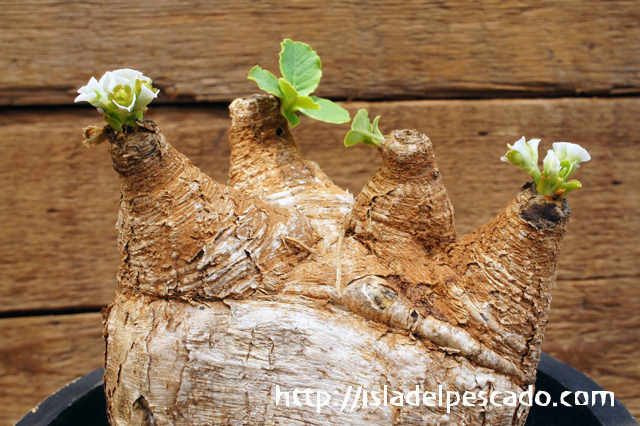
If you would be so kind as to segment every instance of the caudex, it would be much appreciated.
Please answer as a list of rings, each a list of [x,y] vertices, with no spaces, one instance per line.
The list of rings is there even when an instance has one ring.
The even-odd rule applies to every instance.
[[[269,93],[236,100],[231,104],[231,163],[228,186],[211,180],[169,144],[156,124],[141,116],[158,92],[149,79],[133,69],[110,72],[79,90],[78,100],[90,102],[100,110],[109,125],[85,128],[85,142],[89,147],[108,140],[114,168],[120,176],[122,194],[117,225],[121,257],[116,298],[105,313],[105,388],[111,425],[311,424],[324,425],[524,424],[530,406],[520,397],[534,381],[556,275],[557,259],[570,212],[565,196],[581,184],[568,178],[589,154],[574,143],[555,143],[544,160],[542,172],[538,167],[538,140],[517,140],[502,159],[526,171],[532,178],[498,216],[469,235],[456,239],[452,208],[427,137],[415,130],[394,130],[384,136],[363,110],[358,112],[344,141],[347,146],[362,142],[378,149],[383,165],[356,197],[333,184],[316,163],[305,158],[298,150],[289,129],[299,123],[298,113],[329,122],[347,122],[350,114],[331,101],[311,96],[320,81],[320,59],[309,46],[285,39],[280,60],[282,79],[256,66],[248,76]],[[293,390],[321,389],[334,399],[325,402],[301,393],[285,405]],[[436,398],[421,400],[417,406],[401,397],[417,389]],[[360,402],[345,401],[349,387],[362,390]],[[467,399],[455,402],[454,393]]]

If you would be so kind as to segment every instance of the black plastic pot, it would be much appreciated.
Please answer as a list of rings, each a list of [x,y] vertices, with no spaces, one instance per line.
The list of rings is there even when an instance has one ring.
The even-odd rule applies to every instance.
[[[596,405],[592,405],[592,392],[604,391],[601,387],[582,373],[548,355],[543,353],[539,363],[536,390],[547,392],[550,396],[549,404],[545,406],[534,404],[531,409],[526,426],[637,426],[638,422],[616,398],[612,407],[609,400],[603,407],[599,399]],[[45,400],[18,422],[15,426],[109,426],[106,414],[106,405],[103,390],[103,369],[98,369],[66,386]],[[577,391],[588,392],[588,405],[574,406]],[[571,407],[560,404],[561,396],[566,390],[572,393],[564,398],[566,403],[571,403]],[[544,398],[540,398],[542,403],[546,402]]]

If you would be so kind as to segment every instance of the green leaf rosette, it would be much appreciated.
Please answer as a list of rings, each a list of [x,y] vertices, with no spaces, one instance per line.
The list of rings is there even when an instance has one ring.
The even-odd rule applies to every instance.
[[[273,74],[257,65],[250,71],[248,78],[256,82],[261,89],[279,98],[281,113],[287,119],[292,129],[299,124],[300,119],[296,113],[299,112],[311,118],[330,123],[344,123],[350,120],[348,111],[329,100],[310,95],[318,86],[322,75],[320,58],[306,43],[294,42],[286,38],[282,43],[282,49],[280,53],[280,68],[283,78],[278,78]]]

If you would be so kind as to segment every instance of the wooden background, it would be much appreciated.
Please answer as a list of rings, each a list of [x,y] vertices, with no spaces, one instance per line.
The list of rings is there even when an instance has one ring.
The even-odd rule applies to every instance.
[[[255,63],[276,72],[280,41],[286,37],[311,44],[323,60],[324,77],[317,94],[337,100],[353,113],[367,107],[371,116],[381,115],[381,130],[415,128],[431,137],[443,177],[455,207],[458,235],[468,233],[498,213],[528,177],[498,159],[520,136],[545,138],[540,156],[555,140],[581,143],[594,158],[575,174],[585,188],[571,194],[572,217],[558,269],[558,278],[544,350],[587,374],[618,397],[635,416],[640,416],[640,261],[640,97],[640,1],[512,1],[490,0],[332,1],[181,1],[131,2],[0,0],[0,182],[0,407],[0,425],[12,425],[35,404],[71,380],[102,365],[101,309],[114,295],[117,261],[115,225],[120,187],[105,146],[89,151],[80,143],[83,126],[102,123],[94,108],[73,105],[75,90],[107,70],[127,67],[142,70],[163,91],[147,115],[158,123],[174,146],[215,179],[225,182],[228,165],[228,105],[234,98],[255,93],[257,87],[245,77]],[[293,133],[304,152],[320,164],[335,181],[356,194],[380,165],[376,151],[364,146],[345,149],[340,142],[349,128],[304,120]]]

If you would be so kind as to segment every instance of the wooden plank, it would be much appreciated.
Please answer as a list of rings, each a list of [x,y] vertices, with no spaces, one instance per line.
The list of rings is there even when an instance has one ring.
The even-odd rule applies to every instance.
[[[543,350],[586,374],[607,390],[612,391],[634,416],[640,418],[640,366],[636,360],[640,351],[640,313],[637,308],[637,302],[640,298],[640,277],[574,281],[559,281],[554,292],[550,319],[543,345]]]
[[[68,383],[102,366],[104,359],[104,342],[102,338],[102,319],[99,313],[86,314],[0,319],[0,404],[3,408],[0,412],[0,426],[11,426],[41,401]]]
[[[116,0],[109,2],[9,0],[2,1],[0,41],[0,105],[71,104],[76,89],[85,84],[92,75],[99,77],[104,71],[125,67],[138,69],[155,79],[163,94],[175,99],[203,101],[226,101],[253,93],[256,85],[245,78],[255,63],[277,72],[277,54],[283,37],[310,43],[323,59],[325,75],[318,95],[340,99],[394,99],[475,96],[553,96],[570,94],[639,93],[640,84],[640,3],[627,1],[529,0],[516,2],[461,0],[448,1],[416,0],[399,4],[393,0],[359,1],[261,1],[206,2],[162,0],[149,4]]]
[[[362,107],[382,116],[381,127],[385,133],[395,128],[417,128],[431,136],[442,175],[455,207],[458,234],[465,234],[495,216],[528,178],[525,174],[498,160],[506,151],[505,144],[522,136],[547,138],[546,147],[556,140],[579,142],[590,150],[594,161],[585,164],[576,175],[586,187],[569,197],[573,211],[558,270],[561,279],[591,279],[599,277],[640,276],[640,247],[634,237],[640,233],[640,190],[637,185],[640,180],[640,143],[635,130],[640,118],[640,99],[622,98],[601,100],[591,99],[461,101],[424,101],[344,104],[353,112]],[[0,160],[0,177],[5,184],[0,190],[0,218],[4,226],[0,230],[0,312],[51,309],[95,308],[106,305],[114,294],[117,263],[115,225],[119,195],[118,181],[104,146],[89,151],[80,144],[81,127],[101,120],[95,111],[79,109],[8,111],[0,118],[0,135],[5,153]],[[228,166],[228,111],[218,107],[155,107],[150,113],[174,145],[208,174],[225,183]],[[349,125],[337,126],[305,120],[294,132],[303,151],[318,162],[337,183],[357,193],[379,165],[377,151],[365,146],[344,149],[341,142]]]
[[[3,201],[0,205],[0,217],[7,219],[0,231],[0,300],[6,302],[0,311],[10,311],[87,308],[96,309],[109,303],[115,293],[118,258],[115,227],[119,197],[119,179],[112,169],[110,157],[104,146],[88,151],[80,142],[83,125],[102,122],[100,115],[88,109],[67,109],[55,111],[40,110],[24,112],[7,111],[0,120],[0,139],[6,149],[0,160],[0,175],[5,183],[2,188]],[[156,115],[173,139],[180,139],[180,148],[191,158],[201,160],[199,164],[210,170],[228,163],[228,142],[223,137],[228,125],[228,112],[217,110],[210,112],[208,108],[178,110],[170,108]],[[227,159],[220,161],[215,150],[218,143],[223,146],[222,154]],[[217,173],[217,177],[225,179],[226,165],[223,173]]]
[[[498,160],[507,150],[505,144],[514,142],[524,135],[546,139],[540,148],[541,160],[554,141],[578,142],[590,151],[593,161],[584,164],[574,176],[584,184],[584,189],[575,192],[568,198],[573,211],[558,267],[558,276],[562,279],[583,279],[601,277],[640,276],[640,266],[637,261],[640,253],[637,237],[640,233],[640,188],[640,169],[635,165],[640,159],[640,141],[635,130],[639,117],[640,100],[632,98],[616,99],[499,100],[481,101],[416,101],[349,104],[349,109],[368,108],[370,117],[381,115],[380,127],[383,133],[400,128],[415,128],[430,136],[445,185],[453,203],[458,235],[464,235],[495,217],[528,178],[524,173]],[[318,161],[336,183],[357,193],[370,176],[378,153],[364,146],[357,152],[338,147],[345,133],[342,127],[306,120],[293,133],[310,158]]]

